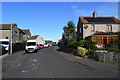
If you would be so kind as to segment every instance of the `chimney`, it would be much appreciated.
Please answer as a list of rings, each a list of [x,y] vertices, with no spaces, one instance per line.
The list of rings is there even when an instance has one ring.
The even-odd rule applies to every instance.
[[[93,18],[96,18],[97,16],[97,12],[95,10],[93,13]]]

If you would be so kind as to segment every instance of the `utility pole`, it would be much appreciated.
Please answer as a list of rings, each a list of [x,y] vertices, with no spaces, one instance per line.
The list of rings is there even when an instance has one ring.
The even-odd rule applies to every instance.
[[[12,25],[11,23],[11,27],[10,38],[10,54],[12,54]]]

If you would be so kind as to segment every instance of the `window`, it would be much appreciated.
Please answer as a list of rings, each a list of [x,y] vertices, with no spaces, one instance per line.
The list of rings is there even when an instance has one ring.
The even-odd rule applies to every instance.
[[[109,31],[112,31],[112,25],[109,25]]]
[[[106,27],[106,31],[111,32],[112,30],[112,25],[107,25]]]
[[[91,27],[91,31],[94,32],[95,30],[95,25],[92,25]]]
[[[81,32],[81,27],[80,29],[80,34]]]
[[[109,31],[109,27],[110,26],[106,25],[106,31]]]

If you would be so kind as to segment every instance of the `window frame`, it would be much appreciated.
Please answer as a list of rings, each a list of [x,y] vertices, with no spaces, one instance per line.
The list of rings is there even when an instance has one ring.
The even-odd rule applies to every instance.
[[[91,27],[91,32],[95,32],[95,25],[92,24]]]

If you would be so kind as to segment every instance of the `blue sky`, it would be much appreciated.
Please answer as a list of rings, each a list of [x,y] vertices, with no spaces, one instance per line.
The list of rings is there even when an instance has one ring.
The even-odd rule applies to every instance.
[[[72,21],[77,25],[78,20],[79,16],[92,16],[92,12],[95,11],[97,11],[97,15],[100,16],[113,16],[118,17],[118,3],[116,2],[3,2],[2,5],[2,23],[5,24],[9,24],[13,22],[17,23],[18,27],[22,29],[30,29],[32,35],[39,35],[45,39],[48,40],[58,41],[59,38],[60,40],[63,32],[63,28],[67,23],[68,21]]]

